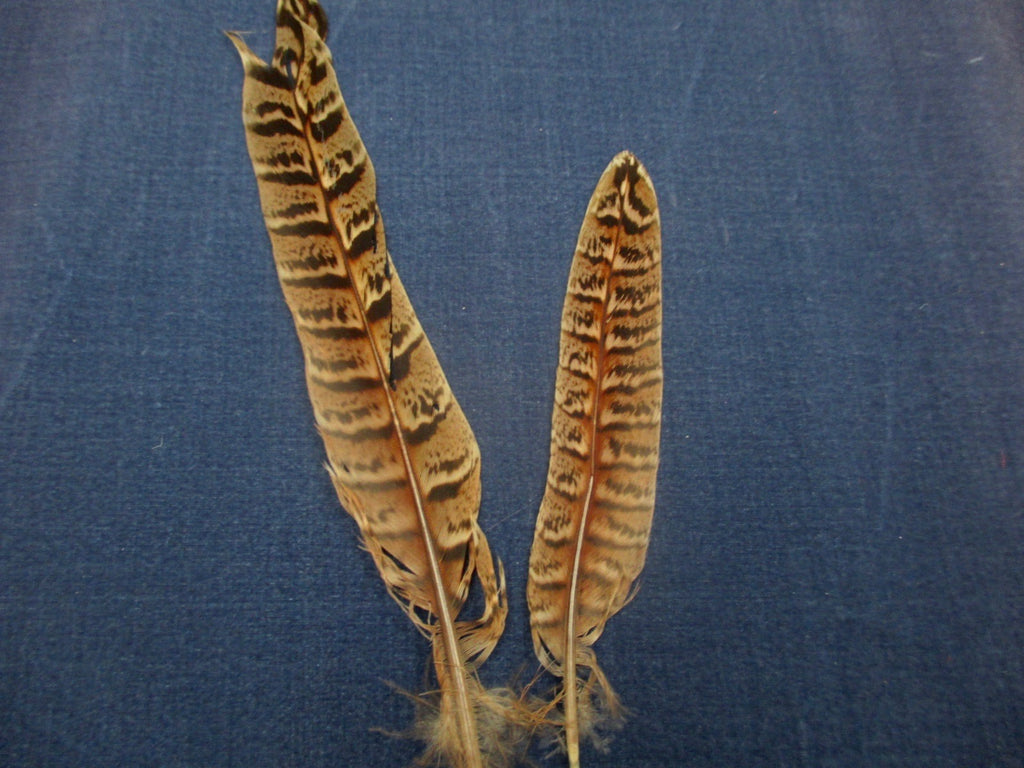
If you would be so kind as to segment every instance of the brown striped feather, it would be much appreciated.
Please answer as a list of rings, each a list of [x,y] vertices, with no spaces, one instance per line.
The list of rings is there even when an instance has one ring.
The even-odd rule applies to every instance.
[[[625,152],[615,157],[599,180],[587,210],[571,268],[563,310],[547,483],[537,520],[531,555],[527,592],[535,652],[545,667],[564,681],[561,702],[569,764],[578,766],[580,733],[597,709],[617,717],[618,700],[598,665],[592,648],[609,618],[623,608],[644,565],[653,515],[660,432],[662,385],[661,336],[661,250],[659,214],[654,190],[647,172],[634,156]]]
[[[503,629],[507,609],[503,581],[477,520],[481,494],[479,449],[391,261],[377,204],[374,168],[342,98],[326,43],[326,17],[315,0],[281,0],[278,5],[276,50],[270,66],[256,57],[238,35],[230,35],[244,63],[243,114],[248,146],[280,282],[302,346],[309,395],[328,458],[328,468],[342,504],[356,522],[389,592],[432,643],[440,687],[440,730],[431,757],[441,753],[456,766],[485,766],[478,740],[476,713],[484,694],[473,671],[491,653]],[[458,621],[474,578],[483,587],[484,609],[478,620]]]

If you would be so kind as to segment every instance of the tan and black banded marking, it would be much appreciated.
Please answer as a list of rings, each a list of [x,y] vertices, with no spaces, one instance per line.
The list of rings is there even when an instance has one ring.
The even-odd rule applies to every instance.
[[[571,269],[563,312],[551,436],[551,454],[546,488],[537,521],[530,561],[528,598],[535,651],[545,666],[561,676],[566,670],[567,648],[574,648],[573,666],[591,667],[603,682],[590,646],[598,639],[608,618],[621,609],[645,563],[654,507],[662,402],[660,221],[654,189],[644,168],[632,154],[622,153],[613,160],[598,182],[581,229]]]
[[[302,346],[310,398],[327,453],[329,469],[343,506],[357,521],[365,543],[390,591],[424,633],[435,639],[446,631],[439,626],[445,616],[467,660],[482,661],[500,637],[505,615],[504,591],[477,520],[480,498],[480,454],[474,435],[452,392],[391,261],[377,203],[374,168],[343,100],[326,43],[327,18],[314,0],[281,0],[278,5],[276,50],[270,66],[259,60],[237,35],[231,35],[244,63],[243,115],[247,141],[280,282]],[[473,622],[454,622],[475,576],[484,588],[484,616]]]

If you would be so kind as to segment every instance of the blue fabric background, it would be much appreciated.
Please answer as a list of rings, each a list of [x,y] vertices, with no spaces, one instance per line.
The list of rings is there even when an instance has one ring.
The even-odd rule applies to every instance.
[[[480,442],[485,464],[482,522],[507,571],[512,600],[508,630],[482,677],[492,685],[534,671],[523,593],[534,518],[543,488],[560,308],[575,237],[596,178],[620,148],[636,151],[655,181],[664,225],[666,406],[655,531],[640,592],[597,645],[606,673],[634,714],[606,756],[587,751],[586,766],[1024,766],[1024,12],[1019,3],[743,0],[519,3],[324,0],[341,87],[378,169],[380,199],[396,264]],[[0,32],[0,764],[62,766],[391,766],[409,764],[419,747],[372,730],[405,728],[412,706],[382,682],[419,689],[428,648],[387,595],[329,485],[305,392],[297,341],[277,285],[240,122],[241,67],[222,29],[251,30],[250,45],[269,56],[274,32],[272,0],[74,1],[56,5],[7,0]]]

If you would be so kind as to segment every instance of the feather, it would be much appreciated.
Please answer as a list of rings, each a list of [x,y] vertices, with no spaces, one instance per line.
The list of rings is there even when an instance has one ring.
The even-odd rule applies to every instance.
[[[467,768],[486,766],[478,741],[477,713],[488,707],[487,696],[475,676],[475,668],[489,656],[503,630],[507,610],[503,578],[477,520],[481,494],[479,449],[467,420],[455,398],[392,263],[377,202],[374,169],[343,100],[325,41],[328,20],[316,0],[279,0],[277,11],[277,41],[271,65],[259,60],[237,34],[228,33],[244,63],[243,114],[246,137],[281,286],[293,318],[304,355],[306,379],[317,426],[326,448],[328,469],[342,505],[353,518],[388,590],[431,643],[438,681],[437,724],[428,758]],[[482,588],[483,606],[480,618],[464,621],[458,618],[474,581]]]
[[[571,766],[578,766],[580,736],[591,734],[601,716],[615,720],[621,713],[617,698],[598,664],[592,647],[610,618],[624,606],[644,565],[654,509],[662,398],[660,222],[654,189],[646,171],[634,156],[625,152],[616,156],[600,179],[590,201],[573,260],[563,310],[547,481],[535,528],[527,592],[534,649],[543,666],[562,680],[559,697],[565,744]]]

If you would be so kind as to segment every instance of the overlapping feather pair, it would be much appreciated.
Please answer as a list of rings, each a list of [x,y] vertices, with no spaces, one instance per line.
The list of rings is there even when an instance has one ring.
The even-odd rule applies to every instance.
[[[507,764],[516,757],[514,730],[557,727],[571,766],[579,766],[579,743],[601,719],[620,715],[618,701],[591,649],[608,619],[623,607],[644,564],[654,506],[662,391],[660,229],[655,193],[645,170],[629,152],[618,155],[600,178],[587,211],[572,264],[563,312],[547,484],[536,525],[527,590],[534,649],[543,666],[563,681],[547,703],[485,689],[476,675],[503,633],[507,610],[504,578],[478,522],[481,493],[479,448],[393,266],[377,204],[374,168],[343,101],[326,43],[328,19],[316,0],[278,0],[276,49],[269,65],[257,58],[237,34],[229,34],[244,63],[243,120],[280,282],[301,343],[310,398],[328,458],[327,465],[343,507],[352,516],[390,594],[432,644],[437,689],[434,722],[418,730],[428,733],[425,762],[470,768]],[[460,616],[475,583],[483,595],[481,616],[467,620]]]

